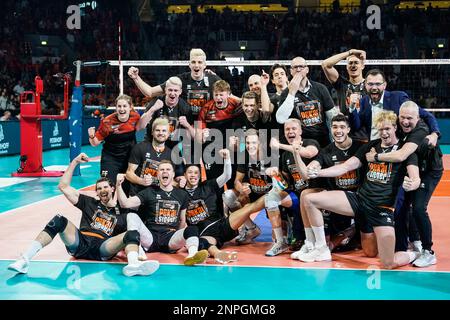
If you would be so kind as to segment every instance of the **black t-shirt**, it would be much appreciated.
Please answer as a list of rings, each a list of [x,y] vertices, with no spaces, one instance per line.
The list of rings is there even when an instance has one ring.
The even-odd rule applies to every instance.
[[[89,232],[97,234],[105,238],[111,237],[126,231],[126,214],[129,210],[123,209],[118,206],[110,208],[103,205],[101,201],[89,196],[80,193],[78,202],[75,206],[82,211],[82,215],[80,223],[80,231],[85,232]]]
[[[178,104],[171,108],[166,105],[164,101],[165,101],[165,96],[163,96],[158,98],[164,102],[163,107],[154,113],[151,120],[147,126],[147,127],[151,128],[155,119],[160,118],[166,118],[169,122],[169,130],[170,134],[169,138],[165,143],[172,149],[180,140],[180,132],[176,129],[184,129],[184,127],[179,124],[179,118],[184,115],[187,119],[188,123],[194,126],[194,117],[191,110],[190,106],[184,100],[180,98]],[[146,107],[146,111],[152,107],[156,101],[154,98]]]
[[[264,166],[264,163],[260,161],[254,161],[248,160],[248,155],[246,155],[246,164],[238,164],[237,168],[237,172],[243,173],[244,177],[243,182],[247,182],[250,184],[250,188],[253,194],[260,195],[266,194],[270,190],[272,186],[272,181],[270,176],[266,175],[265,171],[268,167]]]
[[[144,140],[133,147],[128,162],[139,166],[137,168],[134,173],[139,177],[143,178],[145,174],[150,174],[154,178],[151,185],[158,186],[159,182],[157,179],[157,170],[159,165],[162,160],[167,160],[171,161],[171,149],[166,146],[162,152],[156,152],[151,142]],[[135,195],[143,189],[147,187],[135,184],[130,184],[130,195]]]
[[[346,78],[340,75],[337,80],[332,86],[336,89],[338,97],[338,101],[340,112],[349,117],[350,95],[356,93],[360,94],[360,99],[367,94],[365,87],[365,80],[357,84],[353,84]],[[367,133],[365,128],[361,128],[356,132],[352,132],[351,137],[360,141],[368,141]],[[355,107],[359,111],[359,100]]]
[[[361,98],[367,94],[365,88],[365,80],[357,84],[353,84],[346,78],[340,75],[339,74],[338,80],[331,86],[337,91],[339,107],[341,113],[348,116],[349,114],[350,99],[350,95],[354,93],[359,93]],[[359,102],[356,107],[359,112]]]
[[[286,151],[282,154],[281,163],[281,169],[284,173],[289,183],[289,189],[299,192],[307,188],[320,187],[323,179],[314,179],[309,181],[302,179],[300,172],[296,163],[294,155],[290,152]],[[312,139],[304,139],[302,145],[303,147],[314,146],[320,151],[320,146],[318,142]],[[301,157],[306,166],[307,165],[316,158],[305,158]]]
[[[326,146],[329,142],[329,133],[326,121],[326,112],[334,108],[334,105],[328,89],[321,83],[310,81],[311,87],[308,92],[304,93],[298,91],[294,99],[294,108],[289,118],[296,118],[301,120],[303,133],[302,137],[306,139],[314,139],[322,143],[321,141],[326,141]],[[288,90],[282,93],[280,106],[284,102],[288,94]]]
[[[381,139],[371,141],[364,145],[357,151],[355,155],[362,163],[362,172],[367,173],[362,184],[358,191],[362,198],[376,206],[381,206],[394,207],[397,193],[407,172],[406,169],[408,165],[418,165],[418,159],[416,154],[414,153],[408,157],[405,161],[400,163],[380,162],[367,162],[366,155],[373,147],[377,153],[386,153],[398,150],[399,148],[398,144],[388,147],[381,147]]]
[[[339,164],[344,162],[353,156],[359,149],[363,144],[363,143],[353,140],[352,145],[348,149],[344,150],[339,149],[334,143],[329,144],[328,146],[321,150],[320,154],[316,159],[320,164],[322,168],[328,168]],[[338,177],[326,179],[329,190],[356,190],[360,186],[361,182],[361,175],[359,169],[356,169]]]
[[[223,211],[218,209],[217,202],[217,196],[220,189],[221,189],[217,183],[216,179],[210,179],[199,184],[196,189],[193,190],[185,189],[189,195],[189,202],[186,213],[186,220],[189,225],[197,225],[202,230],[209,224],[222,218],[223,216]]]
[[[232,128],[236,133],[239,139],[241,149],[245,148],[245,132],[250,129],[254,129],[258,130],[258,134],[261,142],[266,150],[269,146],[270,141],[271,137],[279,138],[278,131],[271,132],[277,129],[274,125],[271,119],[271,115],[267,113],[260,112],[260,115],[257,121],[252,122],[247,118],[245,114],[242,114],[233,120]]]
[[[151,230],[162,228],[160,227],[178,228],[180,223],[181,211],[187,208],[189,198],[188,193],[181,189],[175,188],[170,192],[166,192],[158,187],[150,187],[140,191],[137,195],[141,202],[142,211],[140,210],[144,215],[143,219],[146,226]]]
[[[197,116],[201,108],[205,105],[207,101],[213,99],[213,84],[217,81],[222,79],[219,76],[207,73],[206,72],[203,79],[199,81],[192,79],[190,72],[180,74],[176,76],[182,80],[182,93],[181,97],[185,100],[190,107],[191,107],[192,115]],[[161,88],[165,91],[165,83],[160,84]]]
[[[416,153],[418,156],[421,175],[422,174],[429,171],[443,171],[443,164],[442,159],[443,155],[439,145],[439,141],[435,148],[430,148],[428,144],[428,139],[424,139],[429,133],[429,129],[427,125],[420,119],[415,128],[411,132],[407,134],[401,133],[402,139],[402,144],[409,142],[416,144],[418,147]]]

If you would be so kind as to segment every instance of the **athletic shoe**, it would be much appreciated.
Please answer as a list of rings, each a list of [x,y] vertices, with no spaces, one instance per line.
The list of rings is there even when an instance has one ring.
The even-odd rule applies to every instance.
[[[281,242],[274,242],[271,248],[267,251],[266,251],[265,255],[270,257],[275,256],[287,251],[289,248],[289,246],[283,241]]]
[[[226,264],[228,263],[237,261],[237,252],[233,251],[232,252],[228,251],[220,251],[215,257],[215,261],[220,263],[222,264]]]
[[[256,225],[252,228],[248,230],[246,226],[243,226],[243,230],[236,239],[236,243],[240,245],[249,244],[253,242],[253,240],[261,234],[261,232],[260,228]]]
[[[311,242],[307,241],[306,240],[302,246],[299,251],[294,252],[290,255],[291,259],[299,259],[299,255],[302,255],[307,253],[313,250],[314,248],[313,244]]]
[[[433,265],[437,263],[437,260],[435,255],[434,252],[429,251],[424,249],[421,254],[413,263],[414,266],[419,267],[427,267]]]
[[[329,244],[329,248],[331,252],[332,251],[338,247],[347,245],[355,234],[356,232],[355,224],[352,224],[351,226],[335,235],[331,237]]]
[[[299,254],[298,258],[300,261],[307,262],[332,261],[331,260],[331,253],[327,245],[319,247],[316,247],[311,251],[307,253],[303,254]]]
[[[296,240],[295,238],[290,242],[289,246],[289,250],[295,252],[295,251],[299,251],[304,244],[304,240]]]
[[[137,275],[141,275],[145,276],[150,275],[157,271],[159,267],[159,262],[155,260],[148,260],[150,261],[139,262],[136,264],[129,264],[124,267],[122,271],[124,275],[129,277]]]
[[[196,264],[199,264],[205,262],[209,255],[207,250],[206,249],[198,251],[196,254],[192,255],[194,256],[189,256],[185,258],[184,263],[184,265],[188,266],[192,266]]]
[[[29,266],[30,262],[27,258],[22,255],[21,256],[21,257],[13,263],[8,266],[8,269],[13,270],[17,272],[22,274],[26,274],[28,271]]]

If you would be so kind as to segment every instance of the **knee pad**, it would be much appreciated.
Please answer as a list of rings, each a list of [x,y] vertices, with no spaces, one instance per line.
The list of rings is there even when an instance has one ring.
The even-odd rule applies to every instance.
[[[139,245],[140,243],[140,235],[138,231],[134,230],[131,230],[126,232],[123,239],[123,243],[126,245],[130,244],[134,244]]]
[[[271,191],[264,196],[265,203],[265,207],[268,211],[277,210],[278,210],[278,206],[280,205],[281,201],[281,196],[276,192],[272,189]]]
[[[183,232],[183,238],[186,239],[190,238],[191,237],[198,237],[199,235],[199,231],[197,226],[191,225],[186,227]]]
[[[64,231],[66,227],[68,222],[67,218],[58,214],[52,218],[45,227],[44,230],[52,239],[59,233]]]
[[[211,245],[208,241],[208,240],[204,238],[200,238],[199,241],[199,246],[198,250],[200,251],[201,250],[205,250],[203,249],[208,250],[211,246]]]
[[[224,192],[222,196],[223,200],[223,202],[229,209],[233,211],[238,209],[241,208],[241,204],[239,203],[238,198],[235,193],[231,190],[228,190]]]

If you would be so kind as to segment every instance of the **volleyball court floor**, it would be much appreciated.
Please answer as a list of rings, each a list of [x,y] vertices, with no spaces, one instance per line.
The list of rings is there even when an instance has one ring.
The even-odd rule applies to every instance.
[[[436,265],[426,268],[403,267],[393,271],[381,270],[378,259],[364,257],[361,251],[333,254],[333,262],[305,263],[289,258],[290,252],[274,257],[265,257],[264,253],[270,246],[271,237],[270,226],[264,214],[259,213],[255,218],[264,231],[254,244],[243,246],[230,246],[225,249],[238,251],[238,262],[222,265],[210,258],[205,264],[189,267],[182,264],[186,251],[171,255],[155,253],[147,254],[148,258],[159,260],[161,264],[160,269],[149,277],[124,277],[122,271],[125,261],[119,258],[106,262],[98,262],[74,260],[67,253],[59,237],[34,258],[27,275],[17,275],[6,268],[29,244],[55,214],[61,213],[78,226],[80,218],[79,211],[67,201],[57,188],[59,178],[13,178],[9,175],[19,167],[19,156],[0,157],[0,299],[71,299],[92,300],[96,299],[209,300],[276,300],[321,299],[329,300],[342,299],[388,300],[393,299],[450,299],[450,238],[448,217],[450,204],[450,146],[444,148],[446,171],[430,203],[429,210],[433,226],[434,247],[438,260]],[[89,194],[93,192],[93,184],[98,176],[100,148],[85,146],[82,151],[97,160],[84,164],[81,168],[81,176],[73,177],[72,185]],[[44,164],[48,170],[64,168],[68,165],[69,149],[62,149],[44,152]]]

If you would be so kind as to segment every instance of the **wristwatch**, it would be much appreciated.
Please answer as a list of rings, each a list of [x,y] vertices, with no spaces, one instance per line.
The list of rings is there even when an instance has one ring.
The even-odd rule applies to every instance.
[[[377,162],[379,162],[378,154],[377,152],[374,156],[374,160]]]

